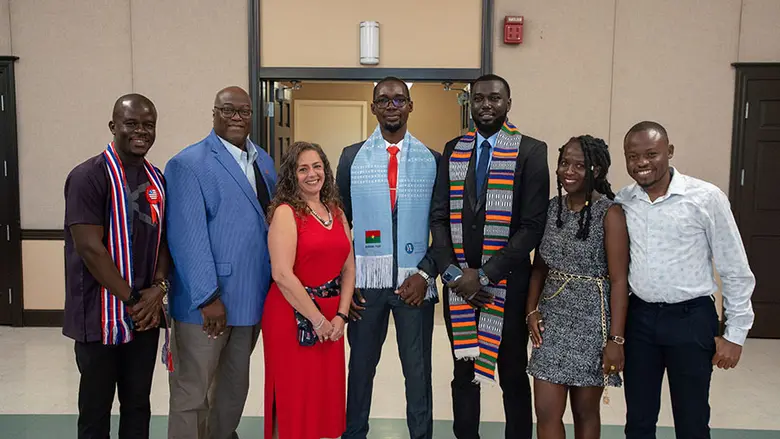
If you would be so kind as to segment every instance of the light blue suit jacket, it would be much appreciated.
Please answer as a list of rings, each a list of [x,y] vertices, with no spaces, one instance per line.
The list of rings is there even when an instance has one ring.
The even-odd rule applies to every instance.
[[[265,298],[272,280],[267,242],[268,223],[252,187],[236,161],[213,131],[205,139],[182,150],[168,162],[165,170],[167,239],[174,265],[174,273],[169,294],[169,308],[172,319],[186,323],[203,324],[199,307],[212,298],[218,286],[225,306],[228,326],[250,326],[259,323]],[[276,177],[272,158],[256,145],[258,152],[256,162],[270,194],[274,192]]]

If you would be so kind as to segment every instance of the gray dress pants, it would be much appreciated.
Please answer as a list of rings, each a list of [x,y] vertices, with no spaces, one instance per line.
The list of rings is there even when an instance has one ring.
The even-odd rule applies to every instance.
[[[173,321],[173,331],[171,346],[174,362],[174,370],[169,377],[170,395],[168,433],[168,439],[229,439],[238,437],[235,431],[241,419],[249,388],[250,356],[259,337],[259,325],[240,327],[228,327],[218,339],[209,339],[200,325]]]

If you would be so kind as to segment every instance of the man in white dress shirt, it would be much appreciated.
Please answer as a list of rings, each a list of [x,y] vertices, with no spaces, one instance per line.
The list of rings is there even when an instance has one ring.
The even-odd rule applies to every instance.
[[[669,165],[674,149],[663,126],[654,122],[640,122],[629,130],[624,140],[627,171],[636,182],[620,191],[615,199],[624,207],[630,238],[630,261],[629,280],[631,294],[626,330],[624,379],[627,410],[626,439],[655,438],[664,371],[668,376],[677,439],[710,438],[709,390],[713,366],[728,369],[735,367],[739,361],[745,340],[754,320],[751,298],[755,282],[727,196],[713,184],[684,175]],[[721,278],[726,330],[722,337],[719,331],[719,322],[713,296],[718,289],[712,265]]]

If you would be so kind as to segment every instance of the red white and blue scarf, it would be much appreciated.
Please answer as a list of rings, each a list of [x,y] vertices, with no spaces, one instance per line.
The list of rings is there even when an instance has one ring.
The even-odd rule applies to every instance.
[[[134,287],[132,245],[132,216],[125,173],[122,162],[115,149],[112,141],[103,153],[106,163],[110,185],[111,200],[110,219],[107,248],[121,275],[130,286]],[[132,341],[134,324],[123,303],[104,286],[101,286],[101,307],[102,339],[103,345],[116,345]],[[163,228],[165,197],[161,174],[145,159],[144,166],[150,185],[146,195],[150,205],[152,220],[158,224],[158,237],[153,272],[156,268]],[[168,363],[169,352],[163,352],[163,363]]]

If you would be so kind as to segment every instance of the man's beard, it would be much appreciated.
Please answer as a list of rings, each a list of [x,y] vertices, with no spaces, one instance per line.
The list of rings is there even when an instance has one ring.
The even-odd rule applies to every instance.
[[[475,119],[475,123],[479,131],[490,133],[494,133],[501,129],[501,128],[507,119],[507,114],[499,116],[492,122],[488,124],[483,124],[479,122],[479,121]]]
[[[386,122],[383,126],[383,128],[387,131],[391,133],[394,133],[401,129],[402,125],[399,120],[399,122],[393,123]]]

